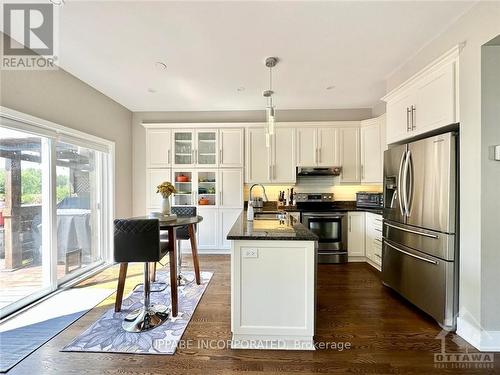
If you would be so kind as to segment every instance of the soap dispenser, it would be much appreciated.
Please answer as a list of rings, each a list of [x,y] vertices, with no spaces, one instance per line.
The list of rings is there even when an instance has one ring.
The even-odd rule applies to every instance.
[[[247,221],[253,221],[254,219],[254,210],[253,203],[250,199],[248,202],[247,213]]]

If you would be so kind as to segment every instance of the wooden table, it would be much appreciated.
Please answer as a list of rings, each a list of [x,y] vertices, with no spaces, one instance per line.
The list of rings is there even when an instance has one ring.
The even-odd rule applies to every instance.
[[[168,231],[168,247],[170,271],[171,294],[172,306],[172,316],[176,317],[178,313],[177,269],[176,228],[184,226],[188,227],[195,272],[196,283],[200,285],[201,281],[198,255],[195,231],[195,225],[199,223],[203,220],[203,216],[182,217],[178,216],[176,220],[162,220],[162,218],[158,218],[160,225],[160,231]],[[128,263],[121,263],[120,268],[117,291],[115,305],[115,312],[121,311],[121,305],[123,297],[123,293],[128,265]],[[154,282],[156,270],[156,263],[154,263],[151,278]],[[140,217],[135,217],[132,219],[153,219],[149,216],[142,216]]]

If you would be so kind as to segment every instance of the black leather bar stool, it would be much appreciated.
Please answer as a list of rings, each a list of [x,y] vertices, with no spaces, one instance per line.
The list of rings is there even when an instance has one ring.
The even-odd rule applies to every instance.
[[[189,240],[191,239],[188,226],[183,226],[176,229],[177,249],[177,262],[178,286],[186,285],[188,283],[192,281],[186,278],[182,273],[181,269],[182,265],[182,261],[181,240]],[[176,206],[171,209],[173,214],[175,214],[179,217],[197,217],[197,208],[194,206]]]
[[[144,262],[144,306],[128,315],[121,326],[127,331],[132,332],[142,332],[156,327],[162,324],[169,316],[169,310],[167,306],[161,305],[152,305],[150,302],[150,281],[151,277],[150,268],[150,263],[159,261],[165,256],[168,251],[168,241],[160,241],[160,228],[158,219],[116,219],[114,222],[114,257],[116,262],[120,262],[122,265],[132,262]]]

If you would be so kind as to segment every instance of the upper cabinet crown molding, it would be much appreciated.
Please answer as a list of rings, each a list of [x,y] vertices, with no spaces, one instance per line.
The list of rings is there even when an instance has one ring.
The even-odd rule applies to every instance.
[[[178,123],[142,122],[141,125],[146,129],[168,129],[217,128],[240,128],[263,127],[267,126],[265,122],[229,122],[207,123]],[[336,127],[340,128],[353,127],[359,127],[360,121],[313,121],[281,122],[276,122],[276,127],[291,128],[318,127]]]
[[[381,98],[382,101],[389,102],[397,99],[399,96],[404,95],[404,92],[419,83],[420,80],[433,72],[438,70],[443,67],[454,63],[458,64],[459,57],[460,53],[464,46],[464,44],[458,44],[436,59],[430,63],[422,69],[397,87],[392,90],[387,94]]]

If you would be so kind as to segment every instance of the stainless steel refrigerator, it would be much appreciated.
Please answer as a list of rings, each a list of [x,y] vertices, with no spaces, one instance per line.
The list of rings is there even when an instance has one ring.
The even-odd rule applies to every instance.
[[[432,317],[444,328],[452,331],[455,327],[455,319],[458,307],[458,240],[457,231],[458,227],[457,214],[458,210],[457,153],[457,133],[451,132],[394,147],[384,152],[384,210],[382,272],[383,283],[397,292]]]

